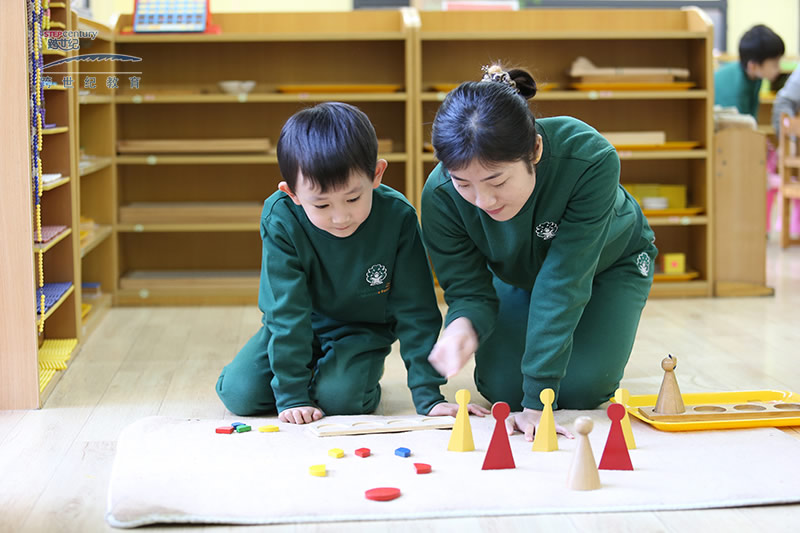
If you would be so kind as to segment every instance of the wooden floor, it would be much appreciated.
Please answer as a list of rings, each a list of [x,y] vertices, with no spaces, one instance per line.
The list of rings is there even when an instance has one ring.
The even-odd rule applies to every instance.
[[[113,530],[104,521],[107,487],[118,434],[124,426],[142,417],[152,415],[222,419],[227,415],[213,389],[219,372],[261,323],[256,309],[241,307],[219,308],[119,308],[112,310],[78,355],[41,410],[0,412],[0,532],[89,532]],[[771,246],[768,263],[770,283],[777,291],[773,298],[651,301],[645,310],[634,351],[623,383],[634,394],[656,394],[662,374],[658,363],[668,351],[680,357],[679,380],[683,392],[734,390],[769,388],[800,391],[800,364],[797,360],[800,339],[800,247],[785,252]],[[151,528],[146,531],[339,531],[443,531],[579,531],[650,532],[785,530],[800,526],[800,505],[683,512],[657,512],[503,517],[406,521],[294,525],[244,529],[231,527]],[[404,387],[404,371],[398,355],[393,352],[386,365],[383,412],[411,412],[410,395]],[[447,385],[448,397],[472,380],[467,369]],[[800,439],[800,431],[790,429],[791,433]]]

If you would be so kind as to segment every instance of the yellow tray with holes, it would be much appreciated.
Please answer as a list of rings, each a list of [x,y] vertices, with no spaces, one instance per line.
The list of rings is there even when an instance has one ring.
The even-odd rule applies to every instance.
[[[650,419],[638,409],[656,405],[657,395],[647,395],[631,396],[624,406],[630,415],[657,429],[665,431],[685,431],[765,427],[800,426],[800,394],[778,390],[754,390],[745,391],[681,394],[688,414],[696,412],[707,413],[708,419],[693,421],[658,421]],[[762,410],[753,411],[743,410],[739,416],[746,416],[738,419],[723,418],[727,413],[714,414],[715,410],[709,408],[727,405],[749,405],[763,404],[769,406],[780,405],[784,407],[791,406],[784,411],[787,416],[774,417],[774,412],[768,407]],[[704,408],[695,411],[695,407]]]

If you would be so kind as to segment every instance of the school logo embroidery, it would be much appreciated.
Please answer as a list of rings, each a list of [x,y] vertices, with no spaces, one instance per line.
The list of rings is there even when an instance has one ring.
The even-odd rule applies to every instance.
[[[556,236],[558,229],[558,225],[553,222],[545,222],[538,225],[535,230],[536,235],[544,240],[549,240]]]
[[[647,277],[649,273],[650,269],[651,260],[649,256],[645,251],[639,254],[636,260],[636,265],[643,277]]]
[[[387,270],[385,266],[380,264],[375,264],[368,269],[366,273],[366,280],[370,286],[375,286],[379,285],[383,283],[387,276]]]

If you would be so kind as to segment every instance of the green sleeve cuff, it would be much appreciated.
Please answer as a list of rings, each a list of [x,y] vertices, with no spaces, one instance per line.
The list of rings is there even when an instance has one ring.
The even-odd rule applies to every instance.
[[[553,390],[555,394],[555,400],[552,406],[553,410],[557,409],[557,405],[560,385],[560,379],[535,379],[529,376],[524,376],[523,381],[523,395],[522,406],[529,409],[542,410],[544,406],[540,399],[540,393],[545,389],[549,388]]]
[[[440,392],[438,387],[421,386],[412,389],[412,397],[417,413],[421,415],[427,415],[436,404],[446,401],[444,397]]]

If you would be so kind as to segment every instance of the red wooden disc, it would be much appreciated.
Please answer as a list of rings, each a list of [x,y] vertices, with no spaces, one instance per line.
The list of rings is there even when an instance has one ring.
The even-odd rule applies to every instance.
[[[371,500],[380,501],[387,501],[392,500],[400,496],[401,492],[399,488],[385,487],[381,487],[368,490],[365,493],[366,498]]]
[[[414,465],[417,474],[423,474],[430,473],[431,471],[431,465],[423,463],[414,463]]]

